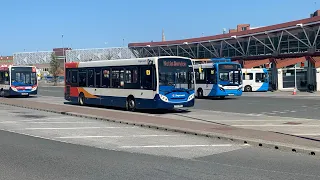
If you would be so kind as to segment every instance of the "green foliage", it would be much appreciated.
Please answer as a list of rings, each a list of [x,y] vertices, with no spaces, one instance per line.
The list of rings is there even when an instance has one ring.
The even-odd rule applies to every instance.
[[[58,76],[61,72],[60,63],[59,61],[54,53],[51,54],[50,68],[49,72],[53,77],[54,86],[57,85]]]

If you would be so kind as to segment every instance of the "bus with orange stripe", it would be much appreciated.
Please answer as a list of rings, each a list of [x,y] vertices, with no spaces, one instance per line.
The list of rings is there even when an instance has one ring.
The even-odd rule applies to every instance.
[[[190,107],[194,106],[194,90],[195,86],[194,77],[194,69],[190,58],[174,56],[162,56],[158,57],[139,58],[129,59],[107,60],[81,62],[68,62],[65,66],[65,100],[77,103],[81,105],[101,105],[105,106],[126,108],[128,110],[133,111],[137,109],[170,109]]]
[[[36,95],[38,90],[38,83],[36,73],[36,67],[34,66],[24,66],[8,65],[10,66],[5,65],[1,65],[0,68],[0,96],[2,97],[15,96],[23,96]]]

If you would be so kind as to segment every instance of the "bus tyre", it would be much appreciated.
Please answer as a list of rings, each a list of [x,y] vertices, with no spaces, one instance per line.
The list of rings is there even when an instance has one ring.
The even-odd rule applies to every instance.
[[[127,97],[126,107],[128,111],[135,111],[136,107],[135,99],[133,97],[129,97],[128,99]]]
[[[198,89],[197,94],[198,98],[203,98],[203,90],[202,89]]]
[[[244,91],[247,92],[251,92],[252,91],[252,87],[248,85],[249,86],[245,86]]]
[[[78,102],[81,106],[85,105],[85,97],[83,93],[80,93],[79,95]]]

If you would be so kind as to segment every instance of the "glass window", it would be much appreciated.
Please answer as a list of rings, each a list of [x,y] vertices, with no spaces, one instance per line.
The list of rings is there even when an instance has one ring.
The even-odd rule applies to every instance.
[[[243,73],[243,80],[253,80],[253,73]]]
[[[208,69],[204,69],[206,70],[207,80],[207,84],[216,84],[216,73],[214,68],[206,68]]]
[[[95,83],[95,87],[100,87],[101,81],[101,72],[99,70],[95,70],[95,78],[96,76]]]
[[[94,78],[95,80],[94,75],[94,70],[90,69],[89,71],[88,69],[88,87],[94,87]]]
[[[110,87],[110,70],[106,69],[103,69],[102,72],[102,85],[100,86],[108,88]]]
[[[141,70],[141,88],[144,89],[151,90],[152,88],[153,71],[152,67],[142,67]]]
[[[256,73],[256,76],[255,81],[258,82],[265,82],[266,74],[264,73]]]
[[[133,78],[132,74],[132,70],[128,70],[128,68],[125,72],[125,83],[132,83],[132,76]]]
[[[76,70],[74,70],[73,69],[72,74],[71,80],[73,84],[79,83],[78,82],[78,71]]]
[[[124,84],[124,70],[122,69],[112,69],[112,87],[115,88],[123,88]]]
[[[86,87],[87,83],[86,84],[87,78],[87,71],[85,70],[79,70],[79,87]]]

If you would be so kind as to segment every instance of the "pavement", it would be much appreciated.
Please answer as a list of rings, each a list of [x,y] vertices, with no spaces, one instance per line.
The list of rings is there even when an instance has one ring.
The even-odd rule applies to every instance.
[[[149,128],[168,130],[200,135],[222,139],[226,139],[241,143],[277,149],[285,151],[292,151],[315,155],[320,155],[320,145],[318,142],[317,136],[313,134],[311,138],[306,135],[286,135],[289,133],[299,133],[304,134],[310,132],[310,126],[315,126],[311,123],[318,123],[319,121],[312,121],[304,119],[294,119],[295,122],[300,122],[301,124],[292,123],[292,118],[275,119],[267,116],[257,116],[235,113],[225,113],[210,111],[201,111],[197,110],[152,114],[144,112],[128,112],[121,110],[100,108],[96,107],[83,107],[67,104],[63,104],[63,99],[60,97],[46,97],[42,96],[33,98],[3,98],[0,103],[54,112],[75,116],[79,116],[116,122],[138,126],[143,126]],[[260,122],[261,124],[257,126],[243,124],[242,123],[253,123]],[[317,124],[314,133],[319,132],[319,124]],[[271,128],[278,128],[279,132],[273,132]],[[270,126],[271,121],[277,124]],[[292,132],[287,132],[282,130],[292,130]],[[235,126],[233,123],[239,123]],[[262,125],[265,129],[261,129]]]
[[[266,180],[274,179],[285,180],[303,179],[308,180],[320,178],[319,164],[320,165],[319,157],[283,152],[276,150],[258,148],[229,141],[172,132],[149,129],[129,125],[70,116],[9,106],[0,105],[0,128],[0,157],[1,179],[39,179],[43,180],[64,179],[173,179],[217,179],[221,180],[230,179],[253,180],[257,179]]]

